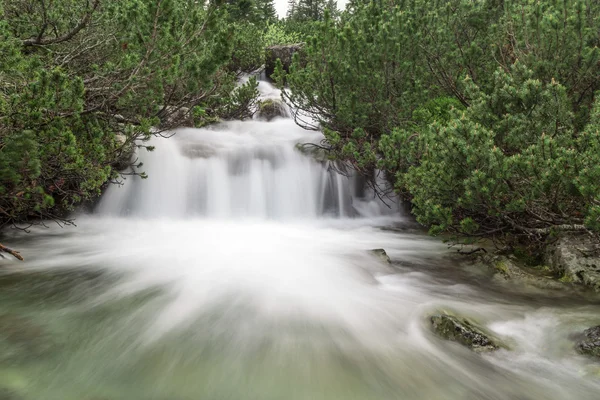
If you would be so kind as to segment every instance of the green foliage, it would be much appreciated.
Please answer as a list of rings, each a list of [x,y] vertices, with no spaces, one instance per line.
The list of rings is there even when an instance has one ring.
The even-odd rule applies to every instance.
[[[263,27],[267,24],[276,22],[278,19],[274,0],[226,0],[226,8],[231,22],[243,22]]]
[[[282,23],[278,23],[274,24],[269,24],[265,33],[264,38],[264,43],[265,47],[276,45],[282,45],[293,44],[297,43],[302,42],[303,39],[301,34],[297,32],[291,31],[286,30],[286,25]]]
[[[543,83],[533,77],[534,73],[518,63],[509,72],[499,69],[494,75],[493,88],[486,94],[470,80],[465,83],[472,105],[463,112],[455,111],[455,118],[445,122],[435,122],[422,132],[419,139],[424,150],[417,165],[412,166],[402,178],[413,197],[414,212],[420,222],[433,227],[434,232],[449,231],[465,235],[485,235],[501,231],[530,235],[540,229],[569,224],[583,224],[585,215],[593,215],[593,201],[600,196],[600,181],[596,171],[594,184],[589,180],[579,186],[589,190],[587,198],[577,186],[600,161],[600,153],[590,143],[598,140],[597,132],[592,129],[578,134],[574,128],[571,108],[565,88],[556,82]]]
[[[301,22],[306,21],[316,21],[324,19],[325,11],[329,3],[325,0],[291,0],[288,4],[288,8],[287,19]]]
[[[0,0],[0,174],[0,226],[42,218],[59,218],[78,203],[98,195],[103,185],[119,175],[115,168],[134,168],[128,156],[136,145],[151,150],[143,143],[152,136],[154,126],[170,129],[179,124],[178,109],[191,109],[198,123],[203,124],[228,116],[234,118],[247,116],[257,95],[255,81],[235,90],[235,79],[240,72],[260,63],[262,48],[249,39],[259,31],[246,26],[242,29],[227,24],[228,13],[219,2],[201,3],[193,0],[163,1],[124,0],[118,2],[62,0],[43,2],[35,0]],[[144,176],[143,172],[133,169],[134,173]],[[233,45],[239,45],[233,57]]]
[[[233,119],[240,120],[251,118],[257,107],[257,100],[259,95],[258,88],[258,83],[255,77],[251,77],[243,84],[238,86],[236,80],[231,80],[229,88],[230,92],[225,96],[218,96],[212,99],[210,103],[210,115],[217,120],[222,119],[229,120]]]
[[[600,88],[600,32],[596,16],[600,14],[600,3],[583,0],[512,1],[484,0],[419,0],[388,2],[351,1],[337,19],[325,14],[321,21],[314,24],[302,59],[297,58],[287,75],[280,69],[280,83],[285,77],[284,99],[299,111],[299,120],[318,121],[316,128],[323,129],[332,157],[345,161],[369,177],[376,168],[384,170],[398,192],[413,203],[419,221],[432,227],[432,233],[448,232],[463,235],[500,237],[508,233],[536,240],[556,229],[583,224],[596,231],[600,228],[599,107],[594,95]]]
[[[233,31],[233,39],[234,43],[232,57],[227,69],[235,74],[252,72],[258,69],[264,64],[265,60],[264,50],[266,45],[264,35],[263,28],[256,25],[244,22],[237,22],[232,23]]]

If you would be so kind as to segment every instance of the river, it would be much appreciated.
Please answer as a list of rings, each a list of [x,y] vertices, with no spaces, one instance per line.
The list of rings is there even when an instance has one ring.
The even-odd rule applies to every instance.
[[[331,167],[295,150],[295,143],[319,142],[321,134],[300,129],[290,120],[228,122],[204,129],[182,129],[173,138],[152,140],[157,150],[138,154],[150,178],[127,177],[123,186],[111,186],[91,213],[76,214],[77,227],[35,227],[30,234],[16,233],[11,243],[27,257],[26,263],[0,259],[0,399],[63,400],[193,400],[201,399],[266,400],[400,399],[405,400],[549,400],[600,399],[600,365],[574,352],[571,335],[600,322],[600,301],[597,297],[512,287],[495,281],[485,272],[458,261],[439,240],[430,238],[395,207],[387,207],[358,179],[337,174]],[[484,356],[437,337],[430,331],[428,316],[440,310],[450,310],[476,319],[510,347]],[[384,247],[394,263],[388,265],[367,251]],[[278,91],[261,81],[262,93],[274,97]]]

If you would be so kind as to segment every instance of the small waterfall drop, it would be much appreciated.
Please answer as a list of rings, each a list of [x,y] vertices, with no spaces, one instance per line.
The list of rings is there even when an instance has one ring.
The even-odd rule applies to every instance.
[[[374,217],[391,211],[371,193],[358,188],[355,178],[341,175],[332,168],[330,162],[319,161],[297,149],[297,143],[318,143],[323,137],[320,133],[305,130],[297,126],[292,119],[279,117],[269,122],[257,120],[224,122],[204,129],[179,129],[172,138],[155,138],[150,142],[155,148],[153,152],[140,151],[138,156],[149,178],[128,177],[123,185],[110,187],[99,205],[98,212],[102,215],[182,218],[192,216],[228,219],[244,217],[265,219],[312,219],[320,217],[340,218],[355,217]],[[262,81],[258,85],[264,99],[279,99],[280,91],[266,82]]]

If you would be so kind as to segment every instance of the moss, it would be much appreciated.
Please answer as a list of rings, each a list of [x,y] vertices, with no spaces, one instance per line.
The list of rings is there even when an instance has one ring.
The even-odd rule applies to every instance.
[[[534,267],[534,268],[540,271],[547,273],[549,273],[553,271],[553,269],[547,265],[538,265]]]
[[[495,269],[505,275],[509,275],[509,271],[508,267],[504,261],[498,261],[494,266]]]
[[[480,352],[493,351],[501,348],[496,342],[473,323],[464,318],[461,318],[444,313],[430,317],[433,331],[439,336],[447,340],[457,342],[475,351]]]
[[[573,283],[574,281],[573,277],[570,275],[566,275],[566,274],[559,278],[559,280],[560,282],[565,283]]]
[[[259,103],[259,107],[261,111],[275,106],[275,104],[272,99],[268,99],[264,100]]]

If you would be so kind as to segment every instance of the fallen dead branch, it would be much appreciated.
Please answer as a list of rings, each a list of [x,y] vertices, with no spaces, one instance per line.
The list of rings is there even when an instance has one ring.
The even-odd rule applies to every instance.
[[[18,260],[23,261],[24,259],[18,251],[12,249],[5,246],[0,243],[0,256],[2,252],[3,253],[7,253],[13,256],[18,259]]]

